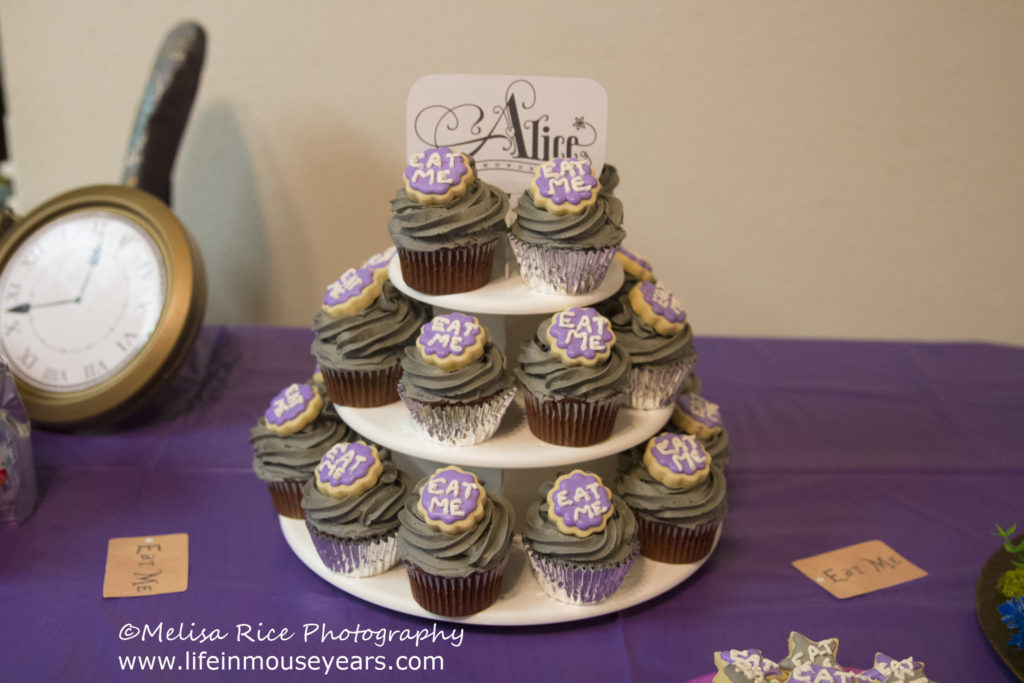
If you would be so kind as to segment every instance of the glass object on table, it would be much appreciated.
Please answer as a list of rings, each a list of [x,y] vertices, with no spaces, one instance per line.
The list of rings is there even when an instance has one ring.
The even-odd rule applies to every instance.
[[[30,436],[30,423],[17,390],[14,378],[5,362],[0,359],[0,523],[14,522],[23,523],[31,514],[35,506],[37,494],[35,473]]]

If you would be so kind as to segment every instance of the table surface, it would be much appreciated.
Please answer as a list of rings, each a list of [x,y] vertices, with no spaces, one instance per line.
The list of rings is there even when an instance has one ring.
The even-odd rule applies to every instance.
[[[119,668],[131,656],[176,656],[176,667],[195,668],[199,651],[216,667],[257,655],[268,666],[311,666],[309,656],[344,657],[331,665],[366,668],[371,679],[392,680],[398,666],[421,667],[414,680],[549,680],[684,681],[712,671],[714,650],[753,647],[781,660],[791,629],[814,638],[838,637],[840,664],[869,667],[876,651],[924,660],[931,677],[941,682],[1013,680],[984,637],[973,612],[975,579],[986,559],[1000,546],[993,525],[1024,524],[1024,418],[1024,349],[990,345],[698,338],[699,373],[706,397],[722,406],[735,457],[727,472],[729,506],[724,535],[713,557],[693,578],[658,598],[615,614],[566,624],[512,628],[460,627],[390,612],[336,590],[300,563],[282,536],[265,487],[252,473],[247,431],[278,389],[311,374],[310,333],[299,328],[205,327],[170,399],[140,424],[116,434],[69,435],[36,430],[32,435],[40,488],[39,508],[23,527],[0,526],[0,680],[107,680],[140,678]],[[186,593],[104,600],[101,594],[108,538],[181,532],[190,535],[190,580]],[[793,568],[792,560],[878,538],[929,573],[925,578],[848,600],[837,600]],[[290,639],[251,641],[239,636],[239,625],[252,636],[290,631]],[[235,674],[248,680],[282,680],[282,671]],[[182,670],[146,680],[185,680],[204,676]],[[292,671],[287,680],[323,677],[323,671]],[[149,637],[131,637],[133,627],[150,629]]]

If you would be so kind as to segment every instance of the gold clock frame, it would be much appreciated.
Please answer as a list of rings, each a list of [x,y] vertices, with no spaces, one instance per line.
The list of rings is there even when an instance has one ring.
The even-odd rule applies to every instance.
[[[157,246],[165,267],[166,285],[163,306],[156,326],[150,338],[127,364],[110,377],[97,385],[70,392],[48,391],[15,377],[22,400],[34,424],[59,429],[72,429],[113,426],[152,399],[161,386],[175,374],[187,357],[202,324],[207,298],[205,269],[195,240],[166,204],[144,190],[118,185],[94,185],[73,190],[49,200],[37,207],[16,224],[0,245],[0,273],[20,245],[34,233],[55,220],[79,212],[102,210],[125,217],[145,230]]]

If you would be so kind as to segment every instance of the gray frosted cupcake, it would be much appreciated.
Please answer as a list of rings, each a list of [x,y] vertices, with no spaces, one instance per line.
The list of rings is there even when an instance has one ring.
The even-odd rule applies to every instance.
[[[413,342],[421,327],[430,316],[430,308],[405,296],[388,279],[377,283],[368,269],[349,270],[327,289],[321,309],[314,318],[313,329],[315,335],[311,350],[321,370],[330,400],[343,406],[370,407],[384,405],[398,400],[397,387],[405,347]]]
[[[345,576],[362,577],[382,574],[398,562],[396,539],[399,525],[398,513],[411,490],[411,482],[408,476],[396,468],[387,451],[361,441],[343,442],[337,443],[324,454],[313,475],[304,485],[301,504],[313,544],[320,558],[328,568]]]
[[[661,285],[650,281],[637,281],[628,289],[600,303],[594,307],[610,320],[618,344],[629,353],[632,363],[627,403],[631,408],[650,409],[668,406],[697,362],[693,333],[681,303]]]
[[[622,215],[621,203],[615,196],[600,193],[600,184],[587,163],[574,159],[556,158],[537,167],[530,189],[519,198],[515,211],[516,219],[511,226],[509,239],[523,278],[529,287],[543,292],[562,294],[582,294],[597,288],[604,280],[617,248],[626,235],[621,225]]]
[[[388,223],[388,230],[398,252],[403,278],[410,287],[425,294],[440,295],[468,291],[483,286],[490,278],[495,246],[506,234],[505,218],[509,207],[507,195],[499,189],[477,178],[472,158],[447,148],[433,148],[413,155],[404,172],[404,186],[398,190],[391,204],[393,214]]]
[[[523,543],[538,583],[549,596],[566,603],[584,605],[603,602],[618,590],[638,553],[637,526],[633,513],[595,474],[576,469],[540,486],[541,500],[532,504],[527,513]]]
[[[726,484],[721,468],[715,465],[696,437],[684,434],[663,433],[649,439],[639,461],[634,460],[616,481],[615,490],[636,515],[642,554],[654,560],[676,564],[697,562],[710,554],[726,511]]]
[[[312,474],[324,454],[337,442],[358,437],[339,417],[331,404],[323,400],[319,391],[312,385],[296,383],[288,386],[274,397],[264,414],[250,431],[249,438],[253,454],[253,470],[258,477],[267,484],[277,514],[296,519],[303,519],[304,514],[300,504],[302,487]]]
[[[475,317],[453,312],[436,316],[423,326],[414,346],[407,347],[402,362],[403,373],[399,382],[398,391],[414,421],[430,439],[440,444],[457,446],[475,444],[490,438],[497,429],[505,412],[515,393],[512,375],[505,367],[503,354],[489,339],[486,330]]]
[[[540,324],[534,338],[523,344],[515,374],[524,390],[528,423],[531,432],[543,441],[564,446],[589,446],[608,438],[613,431],[619,408],[628,386],[631,363],[628,353],[618,346],[608,321],[591,308],[573,307],[554,315]]]
[[[514,516],[510,503],[501,495],[487,492],[474,474],[449,465],[437,470],[417,483],[415,494],[407,498],[399,517],[398,553],[406,567],[414,600],[426,610],[444,616],[464,616],[484,610],[498,599],[511,541]]]

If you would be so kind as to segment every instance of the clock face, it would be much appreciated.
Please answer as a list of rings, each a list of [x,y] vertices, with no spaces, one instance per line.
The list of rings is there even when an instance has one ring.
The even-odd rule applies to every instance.
[[[163,311],[168,278],[160,251],[148,233],[129,218],[108,210],[86,210],[66,214],[39,228],[13,252],[0,278],[0,351],[23,382],[53,392],[71,392],[101,384],[127,365],[151,338]]]

